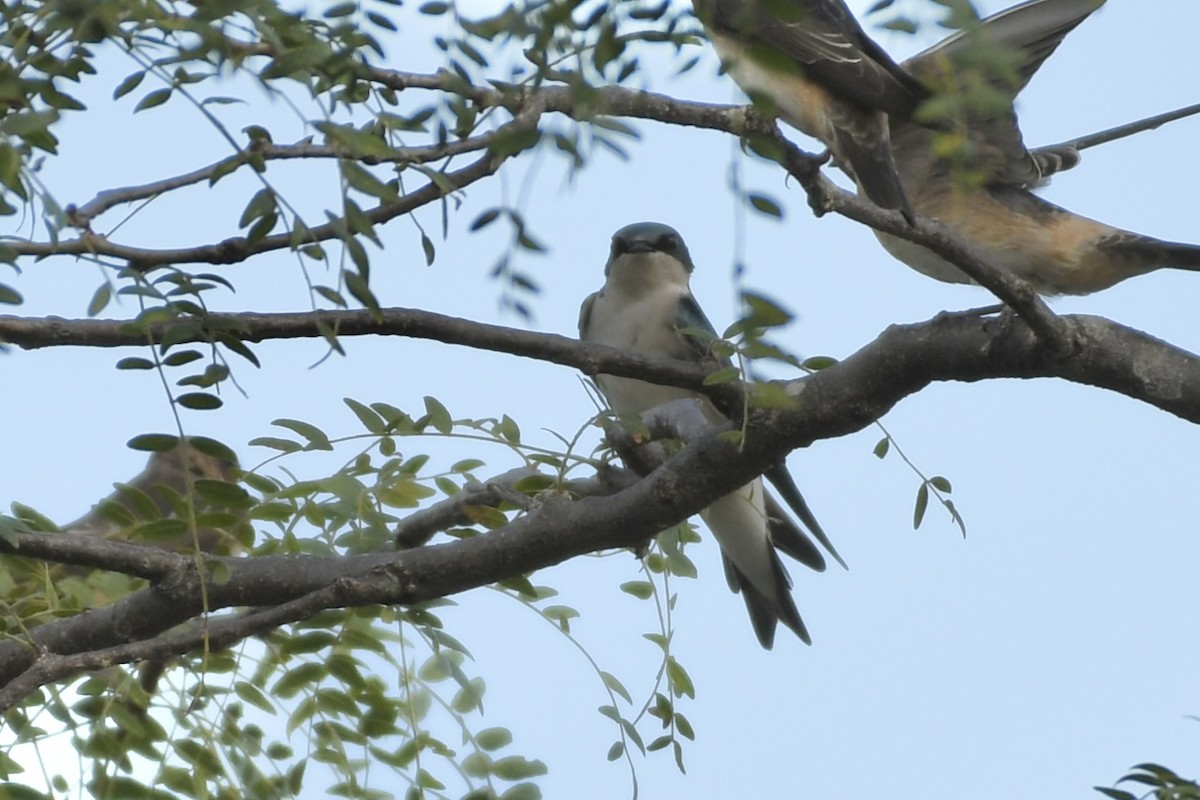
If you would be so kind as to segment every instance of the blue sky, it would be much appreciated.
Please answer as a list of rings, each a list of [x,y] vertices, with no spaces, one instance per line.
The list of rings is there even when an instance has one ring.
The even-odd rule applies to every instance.
[[[727,590],[711,540],[694,549],[700,580],[678,582],[676,653],[697,684],[697,699],[683,707],[698,733],[682,777],[665,753],[638,763],[642,796],[950,797],[1089,796],[1139,761],[1158,760],[1185,774],[1199,772],[1200,690],[1195,669],[1200,649],[1194,590],[1200,557],[1197,428],[1126,398],[1052,380],[936,385],[900,405],[882,421],[923,472],[948,476],[968,527],[967,538],[934,506],[919,532],[910,523],[918,478],[893,455],[880,463],[870,452],[881,434],[873,429],[792,454],[789,465],[851,569],[818,575],[792,569],[799,605],[814,638],[811,648],[782,633],[772,653],[758,648],[741,602]],[[548,155],[537,159],[525,214],[550,252],[520,262],[543,286],[533,305],[533,329],[573,335],[579,301],[600,285],[610,235],[629,221],[658,220],[680,229],[697,263],[694,292],[719,330],[734,317],[736,258],[748,265],[743,286],[768,293],[798,315],[782,340],[800,355],[846,356],[891,324],[991,302],[980,289],[938,284],[891,260],[866,229],[836,218],[813,219],[797,186],[717,134],[642,124],[628,163],[603,155],[571,183]],[[571,436],[593,412],[577,374],[562,368],[423,342],[344,340],[348,355],[308,368],[324,353],[319,342],[273,342],[257,348],[265,368],[238,370],[249,398],[228,392],[224,410],[187,416],[188,432],[220,436],[252,466],[267,455],[246,446],[278,417],[305,419],[336,435],[358,432],[343,396],[419,410],[423,394],[439,396],[455,416],[513,416],[533,442],[553,446],[545,429]],[[0,501],[21,500],[65,523],[143,465],[123,444],[136,433],[172,429],[168,406],[154,376],[113,370],[122,353],[75,349],[6,354]],[[594,711],[607,698],[582,657],[540,619],[485,589],[463,596],[445,619],[472,650],[488,684],[486,724],[512,727],[517,748],[550,764],[545,795],[606,798],[628,793],[628,769],[604,760],[614,726]],[[1184,0],[1145,4],[1114,0],[1072,34],[1023,94],[1019,109],[1028,144],[1052,143],[1198,100],[1200,4]],[[63,126],[63,160],[48,163],[44,179],[62,203],[87,201],[98,190],[195,168],[227,153],[226,145],[181,104],[131,116],[133,100],[108,101],[112,86],[132,68],[117,66],[86,93],[95,111]],[[1198,119],[1087,152],[1083,166],[1057,178],[1044,197],[1103,221],[1168,239],[1200,241],[1195,213]],[[424,267],[415,228],[402,219],[391,225],[372,273],[381,302],[518,326],[527,324],[499,308],[500,287],[486,277],[504,244],[497,231],[465,233],[482,210],[521,193],[527,167],[518,163],[500,182],[470,188],[432,267]],[[639,577],[635,561],[624,553],[565,564],[537,575],[583,613],[573,630],[595,657],[638,695],[650,689],[656,651],[640,635],[656,628],[651,608],[618,591],[618,583]],[[1161,271],[1096,295],[1055,301],[1057,312],[1101,314],[1196,352],[1200,275]],[[113,237],[147,245],[199,243],[232,235],[246,183],[151,205]],[[21,314],[81,317],[98,280],[95,267],[63,260],[32,264],[14,283],[28,298]],[[293,259],[283,255],[227,270],[240,291],[217,302],[222,309],[304,310],[309,303]],[[692,99],[732,102],[742,97],[709,56],[686,80],[670,79],[668,65],[650,58],[649,88]],[[272,175],[313,216],[335,202],[336,180],[328,164],[300,164]],[[726,191],[731,164],[747,185],[785,203],[780,223],[745,212]],[[277,102],[267,108],[277,142],[311,134]],[[331,470],[352,451],[287,463],[300,476]],[[432,64],[407,47],[393,46],[395,68],[428,71]],[[234,131],[265,113],[261,106],[224,110]],[[900,57],[922,46],[907,37],[883,34],[879,40]],[[416,442],[447,464],[466,452],[461,446]],[[513,465],[499,449],[482,455],[500,472]],[[133,316],[129,303],[104,315]],[[421,219],[436,232],[435,209]]]

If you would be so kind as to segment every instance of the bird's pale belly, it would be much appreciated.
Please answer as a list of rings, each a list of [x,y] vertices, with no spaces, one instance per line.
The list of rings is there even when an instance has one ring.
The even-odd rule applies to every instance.
[[[919,214],[937,219],[990,265],[1028,280],[1039,293],[1046,295],[1085,294],[1109,287],[1123,278],[1113,263],[1095,248],[1094,242],[1114,229],[1090,219],[1069,213],[1045,213],[1033,216],[1011,208],[984,192],[972,192],[953,202],[913,202]],[[876,231],[876,236],[889,253],[918,272],[941,281],[955,283],[974,283],[961,270],[926,248],[888,234]]]
[[[619,413],[632,413],[641,414],[665,403],[684,398],[695,397],[694,393],[677,387],[661,386],[634,379],[617,377],[603,374],[596,378],[612,409]]]

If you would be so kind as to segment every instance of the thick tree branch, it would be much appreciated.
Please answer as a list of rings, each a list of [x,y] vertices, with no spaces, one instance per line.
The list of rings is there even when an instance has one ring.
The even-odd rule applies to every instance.
[[[366,311],[329,311],[271,314],[215,314],[210,316],[218,328],[237,330],[244,341],[290,338],[316,338],[322,336],[322,326],[343,336],[390,335],[427,339],[541,360],[576,368],[588,375],[607,374],[642,378],[660,383],[694,389],[736,401],[737,387],[722,385],[704,386],[707,371],[703,366],[629,353],[552,334],[529,332],[412,309],[384,309],[377,317]],[[1106,352],[1107,348],[1137,348],[1148,360],[1147,364],[1167,363],[1182,382],[1200,369],[1195,357],[1142,333],[1101,318],[1068,316],[1055,319],[1069,347],[1050,347],[1064,363],[1091,363],[1097,352]],[[101,347],[146,345],[147,333],[131,330],[126,321],[31,319],[0,316],[0,339],[25,348],[71,345]],[[1162,404],[1170,397],[1122,392],[1191,419],[1187,414]],[[196,332],[177,341],[206,341],[204,330],[197,323]],[[167,328],[160,324],[150,328],[150,340],[159,341]],[[956,342],[928,342],[931,353],[940,345],[953,353]],[[1016,321],[1002,316],[1000,324],[1021,327]],[[963,315],[968,319],[978,318],[974,312]]]
[[[944,314],[926,323],[892,327],[847,360],[787,385],[796,407],[752,412],[741,449],[712,434],[688,446],[647,477],[607,498],[545,500],[509,525],[477,537],[398,553],[337,557],[265,557],[221,559],[225,579],[216,582],[208,570],[206,592],[200,592],[201,574],[193,564],[111,605],[33,629],[29,642],[0,641],[0,687],[29,670],[44,653],[67,655],[99,651],[149,639],[201,613],[236,606],[276,606],[292,603],[283,622],[312,607],[304,598],[318,595],[330,606],[413,603],[449,595],[543,568],[591,551],[632,546],[692,514],[745,482],[788,452],[819,439],[851,434],[879,418],[898,402],[935,381],[973,381],[1002,377],[1056,377],[1116,391],[1200,424],[1200,359],[1138,332],[1096,317],[1063,317],[1081,346],[1075,355],[1064,355],[1046,346],[1026,327],[1010,317],[986,318],[965,314]],[[17,535],[16,546],[0,540],[0,552],[29,555],[48,551],[46,541],[62,534]],[[643,363],[616,352],[598,360],[613,375],[639,376]],[[174,653],[195,647],[194,639],[173,644]],[[559,338],[524,334],[547,343]],[[59,678],[67,674],[51,662]]]
[[[237,331],[243,341],[258,342],[271,339],[322,338],[322,330],[333,330],[341,336],[391,335],[425,339],[532,358],[577,368],[590,376],[603,372],[622,374],[620,365],[636,364],[640,374],[654,381],[700,389],[709,371],[701,366],[667,359],[629,354],[614,348],[582,343],[575,339],[553,334],[538,333],[460,319],[418,309],[382,309],[377,316],[368,311],[326,311],[267,314],[214,314],[209,317],[215,328]],[[128,322],[115,320],[28,319],[0,316],[0,340],[28,349],[52,346],[118,347],[146,345],[148,332],[133,331]],[[195,332],[175,340],[182,342],[207,341],[206,333],[197,320],[177,324],[195,325]],[[158,342],[167,330],[167,325],[151,325],[148,339]]]

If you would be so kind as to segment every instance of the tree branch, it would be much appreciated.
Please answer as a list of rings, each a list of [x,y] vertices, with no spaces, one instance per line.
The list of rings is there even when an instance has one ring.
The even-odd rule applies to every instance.
[[[1065,350],[1070,348],[1066,330],[1026,280],[992,266],[937,221],[921,219],[916,227],[906,223],[898,213],[885,211],[837,187],[822,176],[819,169],[825,160],[802,150],[784,136],[775,120],[762,116],[751,106],[734,106],[681,101],[665,95],[610,86],[601,87],[543,86],[532,89],[509,85],[490,90],[466,84],[459,76],[444,70],[431,74],[415,74],[372,68],[367,73],[374,80],[393,89],[422,88],[458,93],[483,107],[502,107],[516,114],[533,106],[540,111],[561,113],[583,122],[600,115],[645,119],[665,123],[719,131],[744,137],[767,139],[777,153],[761,153],[784,167],[808,192],[811,205],[818,216],[829,211],[925,247],[959,267],[968,276],[1012,308],[1051,346]]]
[[[254,159],[269,161],[320,158],[348,159],[371,165],[383,163],[406,164],[421,164],[487,149],[505,132],[498,130],[441,145],[392,148],[387,155],[373,156],[355,156],[328,145],[319,145],[304,141],[289,145],[279,145],[272,143],[253,143],[243,151],[187,173],[147,184],[116,188],[100,192],[91,200],[81,206],[69,205],[65,210],[73,223],[83,227],[105,212],[117,206],[136,202],[232,173],[236,168],[249,163]]]
[[[291,232],[268,235],[253,242],[244,237],[233,237],[218,243],[187,248],[167,249],[142,248],[114,243],[99,235],[89,232],[77,238],[47,243],[7,239],[5,245],[19,255],[40,258],[55,255],[81,255],[104,256],[125,261],[136,269],[147,270],[160,265],[188,263],[235,264],[262,253],[293,248],[296,243]],[[389,203],[383,203],[363,213],[374,224],[383,224],[495,173],[508,157],[488,153],[467,166],[454,172],[441,173],[441,180],[431,180],[428,184]],[[343,225],[337,221],[310,228],[307,237],[301,244],[337,239],[343,235]]]
[[[497,89],[474,86],[447,69],[424,75],[364,66],[366,78],[396,91],[417,88],[454,93],[484,109],[501,108],[511,112],[514,119],[492,134],[497,137],[515,128],[534,127],[545,113],[560,113],[584,123],[600,116],[634,118],[712,130],[768,142],[774,152],[765,156],[777,161],[803,185],[817,215],[830,211],[925,247],[962,269],[967,275],[1011,307],[1050,345],[1064,351],[1071,347],[1067,331],[1026,281],[991,266],[937,222],[923,220],[916,226],[905,224],[897,213],[883,211],[836,187],[819,173],[824,160],[802,150],[784,136],[775,120],[763,116],[750,107],[680,101],[666,95],[611,86],[597,87],[570,85],[528,87],[496,83]],[[154,250],[117,245],[90,233],[79,238],[56,243],[15,242],[10,245],[20,255],[43,257],[52,254],[103,255],[128,261],[133,266],[144,269],[168,263],[236,263],[263,252],[293,247],[290,233],[274,234],[252,243],[240,236],[217,244],[174,250]],[[394,203],[381,205],[367,213],[373,223],[382,223],[445,195],[446,188],[432,183]],[[458,189],[495,172],[505,158],[486,156],[468,167],[446,175],[449,186]],[[309,242],[338,238],[341,228],[332,223],[311,229]],[[76,212],[86,221],[90,210],[86,206]],[[91,202],[105,204],[104,193]],[[146,187],[133,187],[126,192],[146,191]]]
[[[416,603],[464,591],[599,550],[630,547],[689,516],[739,486],[790,451],[820,439],[847,435],[882,417],[895,403],[937,381],[973,381],[1003,377],[1056,377],[1115,391],[1200,424],[1200,359],[1139,332],[1096,317],[1063,317],[1081,346],[1078,354],[1064,355],[1047,347],[1026,327],[1010,317],[984,318],[968,314],[945,314],[925,323],[890,327],[873,342],[837,365],[785,385],[798,402],[794,408],[752,411],[741,448],[711,434],[687,446],[649,476],[607,498],[548,499],[504,527],[473,538],[398,553],[334,556],[223,558],[222,581],[215,581],[210,569],[204,578],[193,564],[109,606],[48,623],[31,631],[28,642],[0,641],[0,687],[8,684],[31,668],[43,653],[66,655],[99,651],[151,638],[199,614],[234,606],[291,606],[277,618],[288,622],[315,605],[335,606]],[[46,552],[46,541],[62,534],[21,533],[14,544],[0,540],[0,552],[24,555]],[[642,360],[614,353],[597,360],[612,374],[641,378]],[[179,640],[163,647],[180,653],[195,646],[195,639]],[[0,711],[19,701],[19,693],[6,695]],[[73,673],[52,661],[53,673],[61,678]],[[524,333],[545,345],[560,338]],[[70,663],[81,670],[86,659]],[[579,353],[590,349],[573,342]]]

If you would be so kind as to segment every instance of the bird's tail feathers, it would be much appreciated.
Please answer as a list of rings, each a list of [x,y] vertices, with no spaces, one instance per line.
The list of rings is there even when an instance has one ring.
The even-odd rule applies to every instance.
[[[1099,244],[1103,249],[1128,261],[1130,266],[1144,272],[1160,268],[1173,268],[1200,272],[1200,246],[1191,244],[1166,241],[1138,234],[1123,232],[1107,238]]]
[[[772,466],[764,474],[809,532],[844,569],[848,567],[815,517],[793,480],[784,463],[780,462]],[[787,532],[775,530],[780,526],[772,525],[772,537],[775,544],[790,556],[818,571],[824,570],[824,560],[808,538],[797,532],[789,536]],[[767,512],[772,519],[780,519],[783,513],[771,496],[767,495]],[[810,552],[815,553],[819,563],[814,566],[806,556]],[[789,529],[794,531],[794,527],[789,525]]]
[[[761,646],[767,650],[772,649],[777,625],[780,621],[790,629],[806,644],[811,644],[811,637],[800,615],[790,591],[791,581],[780,559],[772,549],[771,558],[776,580],[776,590],[773,597],[766,596],[738,569],[728,557],[723,555],[725,574],[731,590],[742,595],[757,638]]]

